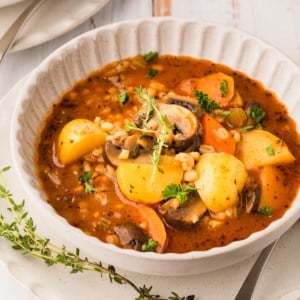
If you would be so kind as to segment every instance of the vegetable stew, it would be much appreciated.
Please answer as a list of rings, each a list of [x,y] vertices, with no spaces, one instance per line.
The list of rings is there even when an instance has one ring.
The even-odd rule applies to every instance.
[[[56,101],[44,122],[36,147],[36,167],[41,186],[49,203],[72,225],[79,228],[85,233],[117,246],[142,251],[170,252],[181,253],[223,246],[235,241],[247,238],[252,233],[263,229],[275,220],[281,217],[292,204],[298,192],[300,175],[299,167],[300,145],[295,123],[289,115],[284,105],[260,83],[226,66],[207,61],[184,56],[159,55],[155,51],[106,65],[75,84]]]

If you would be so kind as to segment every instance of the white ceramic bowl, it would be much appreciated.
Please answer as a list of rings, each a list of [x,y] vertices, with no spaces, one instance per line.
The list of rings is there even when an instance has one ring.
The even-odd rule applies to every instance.
[[[52,103],[77,80],[83,78],[92,71],[110,62],[152,50],[156,50],[161,54],[187,55],[207,59],[230,66],[234,69],[239,70],[260,81],[269,89],[275,92],[285,103],[294,119],[299,120],[300,112],[300,70],[291,60],[272,47],[252,36],[227,26],[172,18],[152,18],[144,20],[122,22],[102,27],[82,35],[73,40],[50,55],[32,74],[20,96],[12,122],[11,136],[14,166],[27,195],[26,199],[40,211],[56,227],[60,228],[62,240],[71,240],[89,256],[125,270],[156,275],[179,275],[203,273],[221,268],[237,262],[259,251],[279,237],[294,224],[300,213],[300,201],[299,197],[281,219],[274,222],[264,230],[254,233],[245,240],[235,242],[223,247],[219,247],[206,251],[200,251],[181,254],[167,254],[145,253],[121,249],[88,236],[78,229],[71,226],[61,217],[44,200],[37,181],[33,159],[35,141],[44,116],[49,112]]]

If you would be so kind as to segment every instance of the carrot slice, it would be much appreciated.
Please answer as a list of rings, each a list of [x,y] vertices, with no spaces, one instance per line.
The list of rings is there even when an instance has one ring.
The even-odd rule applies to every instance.
[[[217,103],[222,107],[227,106],[232,99],[234,94],[234,81],[232,77],[220,72],[200,78],[192,78],[184,80],[176,87],[174,91],[179,94],[193,97],[195,90],[199,90],[208,95],[209,98]]]
[[[227,105],[233,97],[234,93],[234,81],[232,77],[224,74],[224,73],[219,72],[199,79],[196,85],[196,89],[199,90],[208,95],[209,98],[219,104],[223,107]]]
[[[220,152],[225,152],[230,154],[234,154],[235,152],[236,144],[234,139],[222,125],[210,115],[205,113],[201,118],[201,122],[203,130],[203,144],[209,145],[214,147],[215,151]]]
[[[161,253],[163,252],[166,242],[167,236],[165,227],[162,221],[155,211],[151,208],[147,206],[143,205],[138,205],[137,207],[143,218],[147,221],[148,227],[148,231],[152,238],[154,240],[158,242],[158,246],[156,250],[156,252]]]

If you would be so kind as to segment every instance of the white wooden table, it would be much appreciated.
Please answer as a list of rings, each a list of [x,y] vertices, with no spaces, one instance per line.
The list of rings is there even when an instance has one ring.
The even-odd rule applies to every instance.
[[[172,16],[204,20],[227,24],[237,27],[250,33],[274,45],[285,53],[296,62],[300,64],[300,0],[294,0],[184,0],[172,0],[171,13]],[[152,13],[152,0],[111,0],[106,6],[90,19],[71,31],[50,41],[32,48],[8,54],[0,65],[0,99],[22,78],[34,68],[49,54],[57,48],[74,37],[93,28],[107,24],[127,19],[133,19],[147,17],[151,17]],[[30,300],[35,298],[25,288],[21,287],[0,264],[0,298],[7,300],[15,300],[19,299]],[[0,139],[0,147],[4,147],[1,143]]]

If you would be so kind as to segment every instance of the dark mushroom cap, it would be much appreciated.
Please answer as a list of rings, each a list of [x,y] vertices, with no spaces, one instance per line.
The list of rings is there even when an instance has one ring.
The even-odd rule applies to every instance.
[[[189,97],[181,96],[174,93],[170,93],[167,97],[167,103],[170,104],[174,104],[182,106],[188,109],[199,119],[200,119],[205,111],[201,108],[196,99]]]
[[[254,212],[258,210],[260,200],[261,196],[261,188],[258,184],[254,177],[249,177],[246,184],[243,189],[241,193],[241,205],[246,211],[248,213]]]
[[[135,224],[130,222],[126,222],[128,223],[124,223],[116,225],[114,229],[115,233],[118,235],[121,245],[126,248],[131,248],[137,250],[141,250],[142,245],[146,243],[148,241],[149,237],[148,233],[143,229]]]
[[[165,210],[163,209],[163,205],[166,209],[167,205],[165,204],[169,201],[173,201],[173,199],[168,200],[162,205],[160,210],[163,215],[166,222],[171,225],[177,228],[182,228],[189,227],[197,223],[205,213],[207,209],[205,205],[196,191],[189,193],[188,198],[182,205],[175,206],[171,204],[170,207]]]
[[[119,166],[121,162],[124,162],[124,159],[120,159],[119,157],[122,151],[122,149],[126,149],[125,148],[119,147],[113,144],[111,141],[107,140],[104,146],[103,151],[103,157],[106,163],[110,165],[115,168]],[[151,163],[151,161],[152,149],[147,149],[143,151],[139,149],[137,153],[137,151],[132,152],[132,155],[125,161],[129,162],[146,163]],[[132,149],[136,149],[133,146]]]
[[[186,108],[182,106],[176,104],[172,104],[158,103],[157,106],[161,114],[167,116],[168,120],[174,127],[173,132],[173,140],[169,147],[174,147],[176,152],[188,151],[192,151],[197,148],[200,144],[200,124],[197,118],[193,112]],[[156,119],[156,114],[152,117]]]

